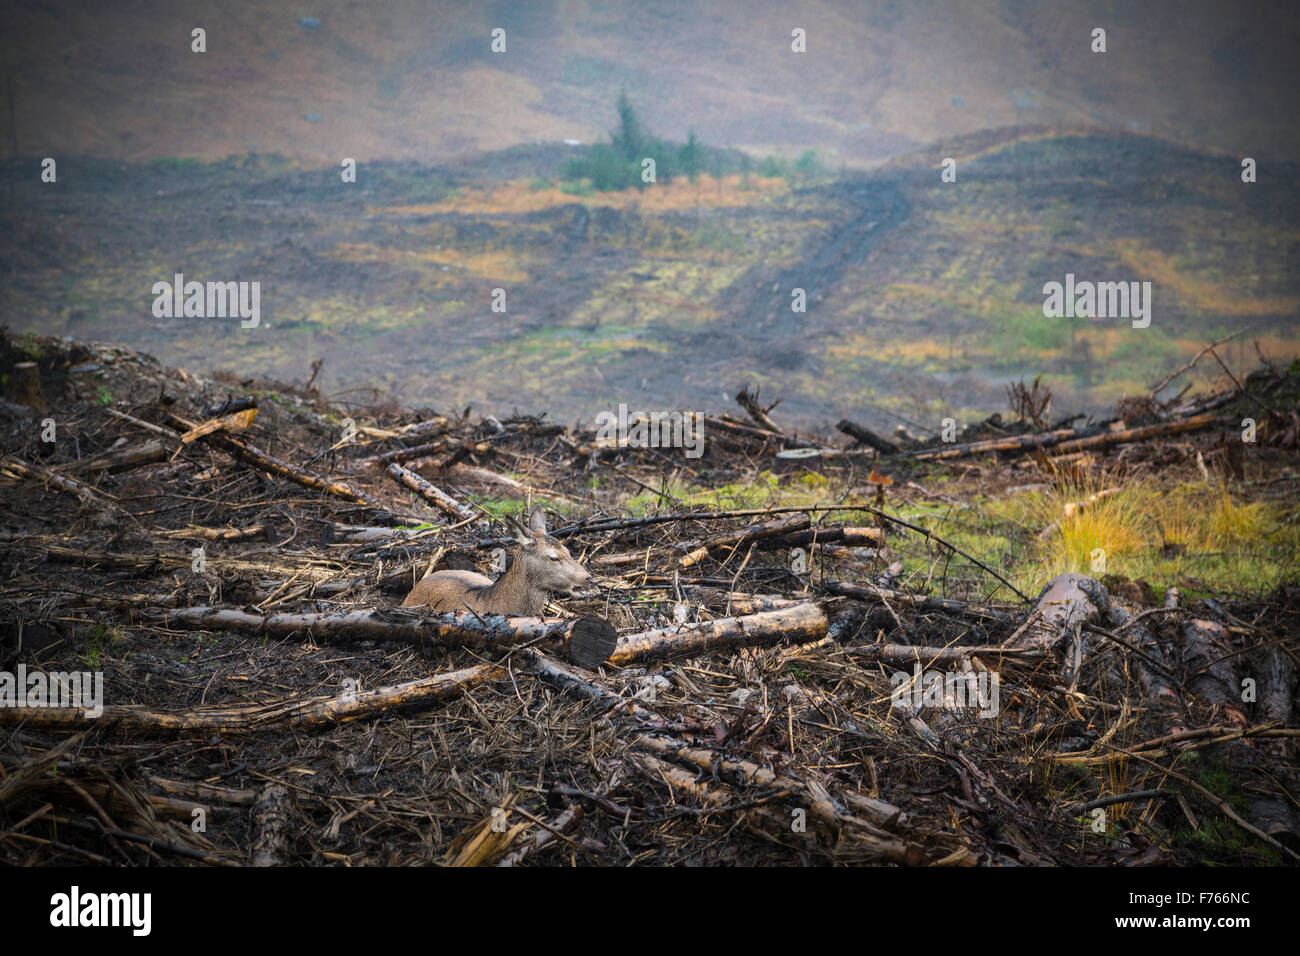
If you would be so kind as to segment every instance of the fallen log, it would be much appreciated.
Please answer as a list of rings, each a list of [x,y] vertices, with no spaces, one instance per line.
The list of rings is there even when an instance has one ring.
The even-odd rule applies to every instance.
[[[470,521],[476,517],[476,513],[471,509],[463,505],[416,473],[392,462],[386,470],[387,475],[405,487],[417,493],[422,499],[438,508],[457,521]]]
[[[792,515],[772,521],[753,524],[737,531],[720,535],[703,542],[678,559],[677,564],[678,569],[686,569],[704,559],[712,550],[723,547],[737,548],[744,544],[767,538],[780,537],[807,528],[812,521],[807,515]]]
[[[194,527],[172,530],[161,530],[154,532],[160,536],[187,539],[197,538],[214,541],[235,542],[265,538],[268,526],[264,524],[255,524],[244,528],[224,528]]]
[[[937,612],[962,617],[1006,623],[1012,619],[1009,613],[980,605],[957,600],[916,594],[896,589],[869,584],[854,584],[833,580],[823,582],[821,586],[828,593],[874,603],[896,603],[919,612]]]
[[[171,454],[161,440],[150,440],[140,445],[101,455],[74,463],[67,470],[74,474],[85,474],[95,472],[116,473],[167,460]]]
[[[0,473],[16,479],[27,479],[77,497],[84,505],[112,498],[110,496],[68,476],[59,474],[44,467],[28,463],[8,455],[0,458]]]
[[[828,620],[821,608],[811,602],[782,609],[710,621],[684,624],[627,635],[621,638],[608,663],[614,666],[623,666],[695,656],[750,647],[764,647],[780,643],[801,644],[819,640],[827,635]]]
[[[1097,426],[1085,426],[1024,435],[1010,438],[986,440],[944,447],[902,452],[898,457],[920,460],[948,460],[982,454],[1002,454],[1037,449],[1050,449],[1049,455],[1066,454],[1082,450],[1104,448],[1119,444],[1186,433],[1211,427],[1218,421],[1213,414],[1201,414],[1189,418],[1114,431],[1106,431]]]
[[[84,548],[34,544],[24,540],[5,542],[8,546],[0,551],[23,549],[35,553],[49,563],[78,564],[106,569],[135,571],[145,575],[167,570],[191,569],[193,557],[187,554],[112,552],[89,551]],[[275,564],[225,557],[218,559],[209,558],[209,568],[222,571],[282,574],[291,571],[312,580],[332,578],[340,572],[340,567],[311,562],[300,564]],[[242,534],[230,539],[209,539],[214,540],[242,540]]]
[[[158,425],[148,422],[126,413],[112,408],[106,408],[105,411],[111,416],[131,424],[136,427],[162,437],[169,445],[180,445],[180,436],[173,431]]]
[[[459,464],[454,467],[455,474],[463,474],[484,481],[495,483],[511,489],[517,492],[522,496],[529,496],[560,500],[580,504],[588,504],[579,499],[561,492],[529,485],[511,478],[483,468]]]
[[[960,663],[976,656],[990,661],[1003,659],[1029,661],[1041,659],[1046,653],[1040,650],[1000,645],[954,645],[939,647],[893,644],[874,644],[864,646],[844,648],[844,652],[852,656],[895,663]]]
[[[431,456],[445,450],[447,446],[445,439],[405,448],[401,448],[388,452],[364,458],[355,459],[348,463],[355,467],[370,467],[385,466],[391,463],[405,461],[411,459]]]
[[[78,779],[71,775],[63,776],[64,767],[59,766],[60,776],[48,778],[32,788],[48,797],[53,796],[68,783],[75,783],[77,792],[88,794],[106,813],[115,818],[130,817],[133,821],[142,819],[141,806],[134,801],[126,799],[122,790],[102,780],[92,779]],[[199,808],[215,817],[215,810],[203,802],[151,794],[137,794],[140,798],[150,806],[157,815],[183,820],[188,824],[194,819],[194,809]]]
[[[83,707],[0,708],[0,725],[19,725],[49,729],[74,730],[92,727],[123,732],[152,734],[241,733],[281,729],[316,730],[386,712],[438,706],[485,682],[503,676],[503,669],[495,665],[479,665],[469,668],[423,678],[396,685],[330,696],[282,699],[258,704],[204,707],[188,711],[159,711],[136,705],[105,705],[99,717],[88,717]]]
[[[553,530],[551,536],[562,538],[578,534],[591,534],[611,531],[634,530],[665,523],[726,520],[737,518],[797,513],[812,513],[862,510],[861,505],[810,505],[752,509],[740,509],[731,511],[687,512],[654,515],[636,518],[603,519],[591,522],[581,521]],[[476,545],[480,548],[489,548],[511,543],[511,538],[481,539]]]
[[[901,450],[898,446],[865,427],[847,419],[843,419],[836,426],[837,430],[855,439],[859,444],[868,446],[883,454],[890,455],[898,454]]]
[[[289,791],[284,785],[272,783],[265,787],[253,809],[253,821],[256,833],[252,854],[252,865],[256,867],[270,867],[284,864],[288,846],[288,833],[292,819]]]
[[[1050,454],[1055,455],[1109,447],[1113,445],[1181,434],[1210,428],[1218,422],[1217,416],[1208,413],[1176,421],[1160,423],[1115,431],[1089,437],[1079,438],[1062,442],[1054,446]]]
[[[801,782],[778,777],[770,790],[756,800],[746,801],[724,784],[702,782],[696,757],[689,751],[673,751],[672,755],[693,769],[687,771],[653,753],[648,746],[641,746],[634,759],[650,777],[663,783],[673,790],[687,794],[716,812],[742,812],[747,825],[782,842],[792,836],[791,816],[765,805],[771,802],[797,800],[798,806],[825,829],[825,842],[817,848],[833,857],[840,854],[852,854],[855,860],[889,862],[906,865],[933,865],[974,864],[979,857],[963,847],[941,859],[928,860],[922,847],[906,843],[892,835],[878,836],[879,831],[869,822],[839,811],[827,797]],[[716,762],[704,768],[709,774],[717,770],[716,755],[708,755]],[[740,770],[732,760],[733,770]]]
[[[256,801],[259,793],[252,790],[232,788],[211,784],[201,781],[180,780],[151,775],[147,778],[149,783],[168,794],[180,797],[188,797],[191,801],[206,805],[217,803],[252,806]]]
[[[197,860],[212,866],[238,867],[240,864],[234,860],[175,842],[162,839],[159,835],[144,834],[108,826],[100,820],[92,822],[70,818],[52,813],[46,816],[45,820],[103,838],[128,840],[140,844],[153,851],[164,851],[188,858]]]
[[[559,690],[576,697],[601,703],[609,712],[626,714],[656,725],[668,725],[669,721],[634,700],[622,697],[595,682],[595,675],[577,671],[568,667],[539,651],[529,648],[519,653],[523,670],[544,681]]]
[[[512,617],[468,611],[458,612],[424,613],[416,609],[390,608],[324,613],[253,613],[234,609],[203,606],[152,612],[147,616],[158,624],[195,630],[235,632],[280,637],[304,635],[318,641],[361,640],[391,641],[449,647],[471,647],[503,650],[533,642],[559,646],[579,665],[592,668],[605,661],[616,645],[617,633],[607,620],[596,617],[569,618]]]
[[[1065,573],[1057,576],[1043,588],[1027,621],[1004,642],[1011,647],[1052,651],[1067,637],[1086,624],[1105,623],[1110,613],[1110,596],[1105,587],[1093,579],[1077,573]]]
[[[306,471],[281,460],[218,430],[198,435],[197,439],[222,451],[239,461],[277,477],[286,479],[313,490],[319,491],[350,502],[381,510],[360,493],[341,483]],[[164,419],[165,424],[179,432],[186,434],[194,432],[199,426],[169,412]]]
[[[0,414],[17,419],[24,419],[33,417],[37,414],[37,410],[27,405],[11,403],[6,401],[0,400]]]
[[[436,415],[429,419],[394,428],[383,428],[376,426],[358,426],[358,433],[377,440],[398,439],[408,441],[424,438],[440,433],[454,426],[455,422],[444,416]]]
[[[1241,686],[1229,659],[1232,648],[1227,630],[1218,622],[1204,619],[1193,619],[1183,623],[1182,659],[1190,674],[1186,687],[1201,700],[1223,715],[1229,723],[1239,727],[1249,726],[1250,721],[1243,711]]]
[[[1260,676],[1256,700],[1248,704],[1243,700],[1241,676],[1233,665],[1238,658],[1226,628],[1217,621],[1192,619],[1183,623],[1182,632],[1183,661],[1188,671],[1187,686],[1200,704],[1208,706],[1234,728],[1247,729],[1251,722],[1242,708],[1261,709],[1270,721],[1286,722],[1290,717],[1291,667],[1273,646],[1256,653],[1251,669]],[[1300,818],[1292,802],[1279,793],[1249,792],[1246,815],[1259,831],[1294,848],[1300,847]],[[1272,767],[1294,764],[1294,744],[1283,740],[1272,744],[1247,742],[1244,733],[1241,738],[1224,740],[1221,745],[1224,759],[1233,772],[1244,778],[1260,771],[1271,772]],[[1300,735],[1300,730],[1286,729]]]
[[[937,448],[921,449],[902,452],[899,457],[915,460],[948,460],[982,454],[1009,453],[1041,448],[1047,448],[1068,440],[1098,434],[1101,430],[1099,426],[1082,426],[1005,438],[983,440]]]
[[[788,533],[781,536],[781,545],[795,547],[815,544],[820,545],[841,544],[847,547],[868,547],[877,548],[885,544],[885,535],[883,529],[875,527],[830,527],[811,528],[807,530]]]
[[[683,588],[686,597],[691,602],[703,607],[726,608],[728,614],[743,615],[786,608],[805,602],[810,595],[804,594],[798,597],[787,597],[780,595],[752,594],[729,591],[725,589],[696,586]]]
[[[1300,735],[1300,729],[1275,727],[1270,724],[1250,727],[1215,726],[1182,731],[1136,744],[1119,752],[1097,753],[1095,748],[1087,751],[1061,753],[1052,758],[1055,763],[1083,766],[1098,766],[1122,762],[1130,756],[1139,756],[1155,759],[1189,751],[1202,749],[1242,740],[1280,740],[1293,739]]]

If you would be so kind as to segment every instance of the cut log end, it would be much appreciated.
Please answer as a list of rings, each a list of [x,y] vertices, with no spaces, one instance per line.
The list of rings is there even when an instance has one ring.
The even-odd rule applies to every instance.
[[[617,631],[608,621],[597,617],[583,617],[573,623],[568,644],[568,657],[572,662],[585,669],[594,669],[606,661],[614,651],[617,644]]]

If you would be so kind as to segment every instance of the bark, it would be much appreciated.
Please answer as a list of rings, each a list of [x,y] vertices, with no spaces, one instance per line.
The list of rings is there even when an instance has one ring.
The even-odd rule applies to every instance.
[[[1205,703],[1213,707],[1225,717],[1230,724],[1240,727],[1249,726],[1250,721],[1243,712],[1241,688],[1233,664],[1236,659],[1225,657],[1233,650],[1227,633],[1221,624],[1211,620],[1193,619],[1185,623],[1183,629],[1183,660],[1189,674],[1187,688]]]
[[[449,647],[469,647],[504,650],[526,643],[535,642],[558,645],[576,661],[586,662],[583,666],[597,666],[613,650],[617,635],[611,624],[595,616],[569,619],[507,616],[469,612],[424,613],[418,609],[390,608],[330,613],[270,613],[265,615],[227,608],[195,607],[156,612],[149,616],[165,626],[211,631],[226,631],[287,637],[300,634],[324,642],[367,640],[393,641]]]
[[[574,803],[556,816],[550,825],[551,829],[542,829],[531,842],[509,854],[496,864],[499,867],[511,867],[519,865],[531,854],[545,848],[557,839],[556,832],[563,833],[581,819],[584,811],[580,805]]]
[[[728,547],[738,548],[745,544],[763,539],[778,537],[807,528],[812,521],[807,515],[792,515],[774,521],[757,523],[736,531],[717,536],[701,543],[677,561],[678,568],[687,569],[702,560],[714,549]]]
[[[46,407],[40,388],[40,375],[38,363],[32,361],[18,362],[13,366],[9,386],[10,393],[17,403],[30,407],[39,411]]]
[[[1104,431],[1096,426],[1060,429],[1002,439],[996,439],[902,453],[904,457],[919,460],[948,460],[982,454],[1013,453],[1034,449],[1051,449],[1051,455],[1108,447],[1112,445],[1180,434],[1212,427],[1217,420],[1213,415],[1205,414],[1181,420],[1115,431]]]
[[[980,605],[957,600],[921,595],[895,589],[872,585],[859,585],[838,581],[826,581],[821,586],[828,593],[874,603],[896,603],[920,612],[934,612],[972,619],[1005,623],[1011,620],[1010,614]]]
[[[738,650],[747,647],[764,647],[780,643],[801,644],[819,640],[827,635],[828,621],[822,610],[815,604],[805,603],[783,609],[711,621],[678,625],[643,632],[622,637],[608,663],[616,667]]]
[[[573,669],[536,650],[528,649],[519,654],[525,671],[563,692],[576,697],[600,703],[608,713],[626,714],[647,723],[659,726],[666,726],[673,723],[634,700],[625,698],[595,682],[595,675]]]
[[[1050,454],[1065,454],[1078,451],[1106,448],[1118,444],[1160,438],[1197,431],[1212,427],[1218,422],[1217,416],[1210,414],[1203,414],[1186,419],[1132,428],[1066,441],[1055,446]]]
[[[306,471],[273,456],[220,431],[198,435],[197,439],[224,452],[237,460],[274,476],[286,479],[313,490],[319,491],[350,502],[370,507],[377,507],[361,494],[346,485]],[[180,432],[189,433],[199,426],[168,412],[164,420],[167,425]]]
[[[1068,636],[1072,635],[1086,624],[1106,623],[1110,614],[1110,597],[1105,587],[1091,578],[1075,573],[1066,573],[1056,577],[1044,587],[1028,619],[1005,643],[1011,647],[1049,651],[1054,650]]]
[[[252,806],[256,801],[258,796],[257,791],[232,788],[210,784],[200,781],[177,780],[150,775],[148,779],[149,783],[168,794],[180,797],[188,797],[194,802],[206,805],[217,803]]]
[[[703,607],[726,608],[728,614],[751,614],[756,612],[777,610],[794,606],[806,600],[808,595],[798,598],[774,595],[749,594],[738,592],[729,592],[725,589],[702,587],[688,587],[683,590],[688,600]]]
[[[253,811],[253,820],[257,835],[253,846],[252,863],[254,867],[270,867],[284,864],[288,846],[288,834],[292,821],[292,812],[288,788],[279,784],[269,784],[262,792]]]
[[[781,545],[794,547],[815,544],[820,545],[841,544],[847,547],[881,547],[885,542],[885,535],[883,529],[874,527],[843,527],[827,526],[789,533],[781,536]]]
[[[417,493],[422,499],[438,508],[457,521],[468,521],[476,518],[476,513],[471,509],[463,505],[416,473],[407,469],[396,463],[391,463],[386,470],[387,475],[405,487]]]
[[[777,435],[782,435],[782,431],[767,415],[771,408],[765,409],[759,404],[757,390],[752,393],[746,388],[742,388],[735,398],[736,402],[742,407],[756,424],[761,428]]]
[[[385,466],[391,463],[426,457],[434,455],[445,450],[447,446],[446,440],[439,440],[406,448],[402,448],[377,455],[353,460],[349,463],[355,467],[368,467]]]
[[[257,704],[206,707],[182,712],[157,711],[134,705],[105,705],[99,718],[88,717],[81,708],[54,707],[40,708],[0,708],[0,724],[69,730],[93,727],[120,732],[151,734],[241,733],[283,729],[316,730],[386,712],[436,707],[487,681],[503,676],[504,670],[494,665],[480,665],[373,690],[360,690],[356,694],[284,699]]]
[[[1100,429],[1096,426],[1086,427],[1067,428],[1006,438],[984,440],[962,444],[954,444],[941,447],[904,452],[902,456],[915,460],[948,460],[985,454],[1009,453],[1050,447],[1067,440],[1100,433]]]
[[[0,413],[9,417],[17,419],[25,419],[33,417],[37,414],[36,410],[29,406],[0,400]]]
[[[116,473],[167,460],[171,454],[161,440],[151,440],[140,445],[86,459],[76,463],[69,468],[72,473],[83,474],[94,472]]]
[[[242,528],[220,528],[194,527],[177,530],[165,530],[157,532],[161,536],[186,539],[198,538],[213,541],[235,542],[265,538],[268,526],[264,524],[257,524]],[[384,529],[396,534],[392,529]]]
[[[974,657],[984,659],[991,663],[1005,659],[1009,661],[1034,661],[1044,656],[1044,652],[1039,650],[1001,645],[959,645],[939,647],[893,644],[875,644],[858,647],[845,648],[845,652],[852,656],[895,663],[908,663],[919,662],[925,665],[936,663],[960,663]]]
[[[836,427],[839,431],[852,437],[859,443],[870,447],[883,454],[891,455],[899,453],[900,447],[867,428],[847,419],[839,421]]]
[[[105,499],[103,493],[68,476],[59,474],[41,466],[27,463],[12,456],[2,456],[0,460],[0,474],[6,474],[12,477],[33,481],[76,497],[84,504],[88,505]]]
[[[1143,621],[1138,621],[1121,606],[1112,603],[1111,616],[1117,627],[1123,629],[1136,646],[1141,648],[1149,660],[1135,656],[1134,661],[1144,698],[1153,701],[1166,711],[1166,723],[1168,731],[1175,733],[1185,729],[1180,719],[1184,701],[1173,685],[1170,664],[1163,648]],[[1170,588],[1166,598],[1166,607],[1176,606],[1176,589]]]

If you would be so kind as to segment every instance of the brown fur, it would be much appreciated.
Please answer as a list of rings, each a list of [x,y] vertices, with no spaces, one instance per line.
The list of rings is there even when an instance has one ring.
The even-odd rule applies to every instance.
[[[570,554],[561,542],[547,534],[544,513],[538,508],[533,510],[527,527],[514,522],[517,545],[512,549],[507,570],[495,581],[475,572],[460,570],[442,570],[427,575],[418,582],[404,601],[402,606],[426,606],[439,611],[462,611],[468,608],[480,614],[498,614],[514,616],[538,616],[551,593],[569,594],[589,584],[591,576]]]

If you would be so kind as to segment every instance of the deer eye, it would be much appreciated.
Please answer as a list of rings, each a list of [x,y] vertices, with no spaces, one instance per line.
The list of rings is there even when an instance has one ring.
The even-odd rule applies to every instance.
[[[559,561],[561,560],[560,556],[556,554],[553,554],[548,557],[552,561]]]

